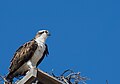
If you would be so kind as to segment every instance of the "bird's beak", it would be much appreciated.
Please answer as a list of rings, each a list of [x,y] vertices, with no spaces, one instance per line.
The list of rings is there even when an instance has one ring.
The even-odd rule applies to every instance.
[[[48,32],[48,36],[51,36],[50,32],[49,34]]]

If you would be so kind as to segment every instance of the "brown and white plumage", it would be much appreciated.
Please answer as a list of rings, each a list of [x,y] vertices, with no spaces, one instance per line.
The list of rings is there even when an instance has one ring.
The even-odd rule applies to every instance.
[[[35,37],[35,38],[21,46],[15,53],[13,59],[12,57],[11,63],[9,68],[9,72],[7,76],[6,75],[6,80],[10,82],[12,82],[12,81],[14,77],[23,76],[25,75],[27,71],[28,71],[32,68],[36,68],[38,66],[45,56],[46,55],[50,54],[48,52],[48,48],[46,44],[45,43],[46,40],[49,35],[49,32],[46,30],[40,30],[42,31],[38,31],[38,32]]]

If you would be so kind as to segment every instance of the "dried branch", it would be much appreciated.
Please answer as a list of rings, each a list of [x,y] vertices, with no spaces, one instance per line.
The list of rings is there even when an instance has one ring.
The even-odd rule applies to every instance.
[[[52,71],[52,74],[51,75],[61,81],[67,84],[78,84],[80,81],[82,84],[86,84],[86,81],[90,79],[89,78],[81,76],[80,72],[75,73],[73,70],[67,69],[69,70],[65,70],[60,76],[56,76]],[[66,75],[65,76],[65,74],[66,74]]]
[[[1,75],[0,76],[0,84],[4,82],[5,81],[5,77]]]
[[[108,80],[106,80],[106,84],[108,84]]]

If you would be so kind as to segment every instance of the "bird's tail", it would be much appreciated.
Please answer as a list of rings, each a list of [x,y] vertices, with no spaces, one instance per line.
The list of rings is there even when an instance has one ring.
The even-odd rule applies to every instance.
[[[4,76],[1,76],[4,81],[4,84],[12,84],[13,78],[11,75],[11,73],[7,74],[9,75],[2,77]]]
[[[6,79],[6,76],[4,76],[0,75],[0,84],[4,82],[4,84],[12,84],[12,80],[11,82]]]

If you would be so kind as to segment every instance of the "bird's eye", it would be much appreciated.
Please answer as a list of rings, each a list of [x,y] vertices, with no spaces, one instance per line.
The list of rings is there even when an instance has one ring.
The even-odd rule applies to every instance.
[[[45,33],[48,33],[48,31],[45,31]]]

